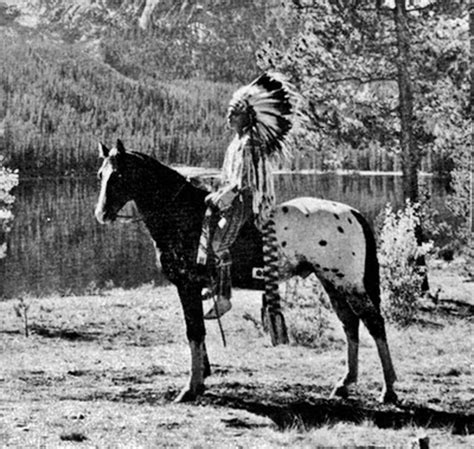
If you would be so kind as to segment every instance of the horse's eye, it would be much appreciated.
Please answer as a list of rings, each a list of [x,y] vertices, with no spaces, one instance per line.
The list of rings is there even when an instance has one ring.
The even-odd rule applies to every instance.
[[[98,181],[99,180],[103,179],[102,178],[102,172],[99,171],[97,174]]]

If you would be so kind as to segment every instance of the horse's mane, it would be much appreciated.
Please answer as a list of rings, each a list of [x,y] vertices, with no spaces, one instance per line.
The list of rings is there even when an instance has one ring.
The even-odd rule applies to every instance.
[[[190,185],[194,189],[206,192],[209,190],[204,184],[198,185],[199,181],[197,182],[192,180],[192,178],[188,178],[184,176],[176,170],[162,163],[153,157],[143,153],[137,151],[129,150],[126,152],[130,155],[132,155],[138,159],[151,171],[163,178],[171,182],[185,182]]]
[[[174,173],[177,177],[184,178],[180,173],[168,166],[160,162],[153,157],[143,153],[137,151],[127,150],[127,153],[136,157],[145,165],[151,170],[156,171]]]

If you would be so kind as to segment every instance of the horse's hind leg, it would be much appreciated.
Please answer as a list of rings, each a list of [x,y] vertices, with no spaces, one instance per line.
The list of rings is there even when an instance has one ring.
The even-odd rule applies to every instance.
[[[396,379],[396,374],[393,365],[388,345],[384,321],[379,308],[372,302],[367,294],[362,295],[356,295],[352,297],[351,306],[364,323],[375,342],[382,365],[385,385],[381,398],[382,402],[397,402],[397,397],[393,386]]]
[[[326,287],[332,306],[341,322],[342,322],[347,341],[347,369],[346,373],[336,385],[331,394],[331,397],[337,396],[347,398],[349,391],[349,386],[356,383],[358,378],[358,360],[359,338],[359,318],[352,310],[343,296],[334,290]]]

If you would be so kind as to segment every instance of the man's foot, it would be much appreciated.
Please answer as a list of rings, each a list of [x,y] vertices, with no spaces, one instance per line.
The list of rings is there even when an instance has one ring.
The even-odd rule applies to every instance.
[[[203,288],[201,292],[202,300],[204,301],[212,298],[214,295],[213,289],[209,288],[205,287],[207,288]]]
[[[208,320],[220,318],[232,308],[232,304],[230,299],[222,297],[218,297],[213,306],[205,315],[204,318]]]

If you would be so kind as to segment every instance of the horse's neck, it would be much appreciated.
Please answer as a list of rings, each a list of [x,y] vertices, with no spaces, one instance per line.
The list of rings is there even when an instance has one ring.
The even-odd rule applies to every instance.
[[[190,237],[188,233],[201,224],[205,192],[195,187],[179,174],[163,165],[161,173],[152,173],[151,170],[138,177],[139,180],[134,199],[138,209],[143,219],[157,245],[161,249],[175,239],[180,239]]]
[[[171,203],[176,190],[186,182],[183,178],[182,183],[178,178],[174,179],[170,177],[168,173],[155,170],[150,167],[141,167],[135,177],[135,184],[133,187],[133,198],[138,208],[144,217],[151,216],[157,216],[162,215],[158,212],[169,203]]]

